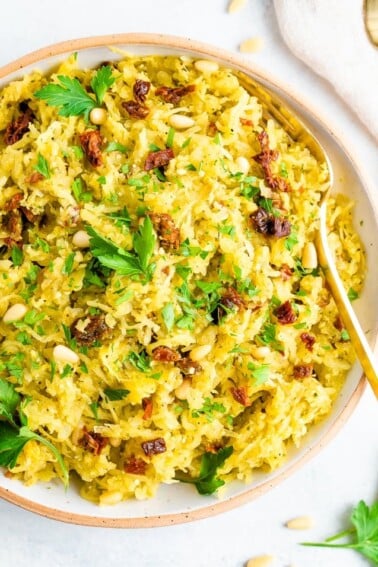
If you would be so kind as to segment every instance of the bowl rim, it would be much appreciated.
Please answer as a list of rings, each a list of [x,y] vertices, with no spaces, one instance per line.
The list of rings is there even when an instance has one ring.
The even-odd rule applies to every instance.
[[[342,142],[342,134],[319,109],[292,88],[290,84],[276,78],[253,62],[241,56],[203,42],[172,35],[140,32],[93,36],[69,40],[46,46],[31,52],[5,65],[0,68],[0,79],[49,58],[91,48],[127,46],[157,47],[157,54],[160,48],[167,48],[209,59],[216,59],[227,65],[236,67],[247,74],[251,74],[259,80],[272,86],[291,98],[298,107],[312,115],[331,138],[337,143],[351,163],[362,182],[374,211],[375,220],[378,218],[377,208],[371,201],[370,197],[373,193],[370,181],[361,173],[362,167],[351,154],[351,145],[348,140],[348,150]],[[263,494],[283,481],[315,455],[334,437],[350,417],[357,405],[366,387],[366,381],[362,375],[350,397],[346,401],[332,425],[311,448],[274,477],[246,490],[242,493],[191,511],[141,517],[120,517],[110,518],[84,514],[72,513],[37,503],[0,486],[0,497],[7,501],[27,510],[52,519],[84,526],[118,528],[138,528],[167,526],[206,518],[242,505]],[[375,336],[373,349],[377,350],[378,336]]]

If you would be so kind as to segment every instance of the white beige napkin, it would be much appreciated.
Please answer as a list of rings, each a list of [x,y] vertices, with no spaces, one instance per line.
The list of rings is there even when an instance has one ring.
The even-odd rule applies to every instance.
[[[357,114],[376,139],[378,139],[378,50],[369,40],[365,29],[363,17],[363,0],[274,0],[278,22],[283,38],[293,53],[315,71],[329,81],[344,100]]]

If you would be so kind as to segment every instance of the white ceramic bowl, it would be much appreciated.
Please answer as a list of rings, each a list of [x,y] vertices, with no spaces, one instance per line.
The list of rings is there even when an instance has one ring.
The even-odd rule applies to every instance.
[[[134,54],[185,55],[216,60],[222,65],[241,70],[277,93],[299,114],[325,147],[331,159],[335,175],[335,192],[347,193],[355,202],[355,220],[367,252],[367,278],[362,296],[354,305],[358,316],[372,346],[376,343],[377,333],[377,306],[376,283],[378,279],[378,266],[376,260],[378,249],[377,213],[369,196],[372,192],[367,185],[357,165],[352,159],[333,130],[322,119],[309,103],[298,99],[289,88],[237,56],[203,44],[180,38],[146,34],[127,34],[81,39],[57,44],[32,53],[0,69],[0,86],[37,68],[47,72],[72,52],[79,52],[79,62],[82,67],[93,67],[105,60],[115,60],[123,57],[108,48],[112,46]],[[73,484],[66,493],[60,483],[40,484],[28,488],[19,482],[0,476],[0,496],[27,509],[52,518],[85,525],[117,527],[146,527],[166,525],[198,519],[232,508],[260,495],[282,481],[321,449],[347,420],[359,400],[364,388],[360,365],[356,363],[351,370],[344,387],[329,417],[311,431],[304,441],[300,450],[293,450],[284,466],[272,474],[255,475],[252,484],[233,483],[221,498],[200,496],[189,485],[181,484],[162,486],[154,499],[147,501],[131,501],[120,503],[113,507],[99,507],[81,498]]]

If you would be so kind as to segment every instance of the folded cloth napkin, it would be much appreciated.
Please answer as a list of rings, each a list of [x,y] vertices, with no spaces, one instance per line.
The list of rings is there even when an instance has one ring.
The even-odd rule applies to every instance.
[[[376,139],[378,138],[378,49],[370,42],[364,25],[363,0],[274,0],[276,13],[280,29],[285,42],[294,54],[320,75],[324,77],[331,83],[342,98],[357,114]]]

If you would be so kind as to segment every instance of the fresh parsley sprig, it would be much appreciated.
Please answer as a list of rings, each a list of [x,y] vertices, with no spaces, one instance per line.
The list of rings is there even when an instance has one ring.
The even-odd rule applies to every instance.
[[[365,502],[361,500],[353,510],[350,519],[353,527],[347,530],[341,532],[327,539],[322,543],[305,542],[300,545],[306,546],[317,547],[337,548],[352,549],[360,553],[370,560],[374,565],[378,565],[378,502],[374,503],[370,508]],[[349,537],[350,541],[346,543],[331,543],[345,537]]]
[[[45,438],[29,429],[27,425],[27,419],[22,410],[21,396],[16,392],[14,385],[0,378],[0,417],[7,421],[0,421],[0,466],[11,469],[15,467],[19,456],[25,446],[30,440],[34,440],[46,446],[54,455],[61,469],[63,483],[67,488],[69,480],[69,474],[61,455],[54,445]],[[16,424],[21,422],[21,428]]]
[[[222,467],[227,459],[230,457],[233,452],[233,447],[231,446],[220,448],[217,453],[207,452],[204,453],[201,458],[200,472],[198,478],[193,478],[180,471],[176,472],[175,478],[181,482],[194,484],[200,495],[211,495],[226,483],[217,476],[218,469]]]
[[[88,93],[77,78],[73,78],[63,75],[57,75],[58,83],[50,83],[34,93],[35,97],[45,101],[50,106],[56,106],[60,108],[59,115],[64,116],[78,116],[82,114],[87,117],[92,109],[102,104],[105,93],[115,81],[110,66],[102,66],[95,74],[91,82],[91,87],[95,95],[95,98]]]
[[[134,251],[129,251],[122,248],[113,242],[103,237],[98,233],[91,226],[87,226],[86,229],[90,237],[90,247],[92,255],[98,260],[101,265],[114,270],[121,275],[131,276],[140,274],[144,275],[149,279],[152,277],[155,265],[150,262],[154,249],[156,238],[150,218],[147,215],[133,238],[133,245]]]
[[[112,70],[109,65],[105,65],[100,67],[95,74],[91,82],[91,87],[96,96],[97,101],[99,106],[103,103],[103,99],[106,92],[113,84],[115,82],[115,78],[112,74]]]

